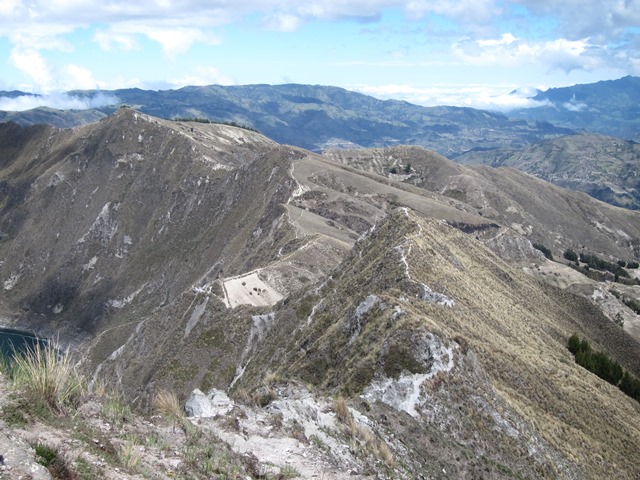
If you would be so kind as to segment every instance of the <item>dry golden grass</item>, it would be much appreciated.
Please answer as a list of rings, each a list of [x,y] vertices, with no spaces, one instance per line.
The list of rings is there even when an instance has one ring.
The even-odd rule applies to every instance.
[[[346,425],[352,420],[352,416],[349,410],[348,406],[344,397],[341,396],[336,399],[334,406],[337,418],[340,422]]]
[[[446,337],[464,336],[491,378],[494,387],[513,409],[535,426],[535,430],[557,450],[599,478],[610,478],[615,472],[611,465],[625,465],[628,472],[640,470],[639,457],[633,453],[640,448],[640,431],[630,419],[639,418],[640,406],[613,387],[575,364],[566,348],[566,341],[571,334],[578,332],[599,345],[618,345],[615,353],[621,354],[624,345],[621,331],[590,307],[587,301],[543,285],[538,281],[486,252],[482,244],[434,222],[430,222],[420,235],[412,237],[411,272],[416,280],[433,285],[433,279],[438,279],[438,289],[456,300],[463,308],[445,309],[419,303],[409,312],[430,329],[438,329]],[[427,254],[436,251],[444,254]]]
[[[140,446],[135,436],[129,436],[126,441],[121,447],[118,455],[121,461],[125,468],[129,471],[134,471],[138,465],[141,459]]]
[[[621,364],[637,362],[639,355],[630,348],[622,330],[607,319],[586,300],[544,284],[494,255],[478,240],[440,222],[418,220],[411,214],[395,216],[392,225],[380,224],[367,245],[357,247],[334,280],[335,297],[316,313],[310,337],[319,345],[307,358],[326,358],[327,365],[303,359],[292,363],[291,373],[311,379],[319,386],[339,385],[349,387],[356,395],[371,382],[383,356],[385,342],[407,332],[431,332],[444,341],[464,337],[464,347],[454,344],[454,370],[433,377],[429,394],[445,400],[448,394],[453,402],[477,411],[479,415],[451,412],[454,421],[458,420],[466,435],[490,442],[509,459],[517,459],[531,434],[537,436],[550,457],[571,459],[574,463],[566,468],[582,469],[587,478],[633,478],[640,469],[640,430],[634,421],[640,414],[640,405],[576,364],[566,348],[567,339],[573,332],[585,337],[599,349],[616,355]],[[355,340],[351,342],[344,329],[357,303],[373,292],[389,305],[400,305],[404,314],[393,322],[388,322],[389,312],[372,310]],[[411,281],[421,283],[455,300],[453,309],[407,297],[404,264],[396,247],[400,235],[403,239]],[[485,399],[521,433],[515,441],[495,436],[497,420],[487,414],[487,407],[477,407],[464,392],[470,381],[487,388]],[[337,399],[334,406],[336,416],[352,436],[358,429],[352,429],[344,400]],[[532,469],[539,467],[549,472],[563,461],[534,459]],[[331,360],[348,347],[350,352],[338,363]]]
[[[155,411],[161,415],[175,423],[184,417],[184,411],[181,406],[176,394],[167,390],[162,389],[157,392],[154,397],[153,404]]]
[[[247,389],[243,387],[239,387],[233,392],[232,397],[235,401],[244,405],[252,405],[253,400]]]
[[[38,400],[44,400],[51,409],[57,412],[61,412],[75,403],[85,390],[86,382],[84,377],[76,368],[69,350],[60,351],[56,342],[50,342],[44,345],[36,344],[30,352],[24,355],[16,355],[12,369],[13,373],[13,385]]]
[[[391,468],[395,468],[397,464],[395,458],[388,445],[374,433],[371,429],[364,425],[358,423],[349,410],[347,403],[343,396],[339,396],[334,403],[334,409],[336,413],[336,418],[346,427],[345,430],[349,437],[350,443],[361,446],[368,452]]]

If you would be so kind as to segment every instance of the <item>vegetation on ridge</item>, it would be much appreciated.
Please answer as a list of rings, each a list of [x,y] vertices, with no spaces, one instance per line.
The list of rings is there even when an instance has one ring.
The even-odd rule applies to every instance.
[[[542,244],[537,243],[533,243],[532,246],[536,249],[543,253],[546,258],[550,260],[553,260],[553,256],[551,251],[549,248]]]
[[[604,380],[617,387],[630,397],[640,402],[640,381],[623,369],[617,361],[611,359],[606,353],[593,351],[589,343],[586,339],[581,339],[575,334],[568,339],[567,346],[568,350],[573,354],[576,362],[580,365]]]
[[[260,133],[258,130],[249,126],[237,123],[232,121],[212,120],[208,118],[196,117],[176,117],[170,120],[178,122],[192,122],[210,124],[214,124],[225,125],[243,129],[255,132]]]

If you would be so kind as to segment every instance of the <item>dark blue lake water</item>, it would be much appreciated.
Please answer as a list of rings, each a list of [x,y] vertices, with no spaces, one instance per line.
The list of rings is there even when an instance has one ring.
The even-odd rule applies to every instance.
[[[33,347],[39,342],[41,346],[46,344],[46,341],[35,336],[31,333],[17,330],[0,328],[0,356],[12,358],[15,352],[23,353],[25,351]]]

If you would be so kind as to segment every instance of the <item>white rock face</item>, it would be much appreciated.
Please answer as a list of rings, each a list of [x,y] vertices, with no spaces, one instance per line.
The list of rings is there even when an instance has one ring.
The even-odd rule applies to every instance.
[[[201,418],[214,417],[227,414],[234,408],[234,402],[222,391],[214,388],[210,390],[208,394],[204,394],[201,390],[195,389],[190,395],[185,404],[185,410],[188,417],[196,417]]]
[[[427,400],[422,389],[424,382],[432,378],[440,372],[449,373],[454,367],[454,346],[445,346],[439,338],[429,334],[426,343],[426,352],[431,362],[430,371],[426,373],[414,374],[403,372],[397,379],[391,378],[383,378],[375,380],[364,390],[362,397],[369,401],[381,401],[400,411],[404,411],[416,419],[420,416],[419,410]]]

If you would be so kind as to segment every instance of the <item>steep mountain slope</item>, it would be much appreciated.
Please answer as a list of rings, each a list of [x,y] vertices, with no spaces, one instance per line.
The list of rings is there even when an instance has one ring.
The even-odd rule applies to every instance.
[[[329,446],[331,459],[348,458],[362,478],[596,478],[635,478],[639,472],[639,404],[574,363],[565,346],[568,336],[577,332],[637,375],[640,371],[640,345],[593,304],[525,273],[548,264],[527,238],[545,241],[555,249],[588,240],[590,249],[616,258],[638,258],[639,213],[609,206],[510,169],[466,168],[419,148],[343,152],[334,160],[293,147],[280,145],[255,132],[222,125],[163,121],[126,108],[97,123],[67,130],[43,126],[22,128],[10,123],[0,126],[1,189],[0,314],[4,323],[52,335],[77,348],[96,380],[115,386],[144,410],[162,387],[178,393],[183,400],[196,388],[207,391],[214,387],[232,394],[239,402],[251,402],[290,414]],[[330,395],[347,394],[353,417],[345,428],[324,422]],[[255,424],[225,416],[242,435],[229,443],[249,441]],[[409,175],[389,174],[391,166],[402,171],[410,161]],[[395,460],[380,461],[385,444]],[[350,443],[349,455],[339,453]]]
[[[115,349],[135,326],[136,320],[195,285],[223,276],[243,272],[265,264],[294,235],[287,223],[276,223],[284,211],[282,205],[295,187],[288,175],[287,157],[293,153],[252,132],[217,126],[199,129],[176,124],[167,124],[125,108],[102,122],[69,131],[37,126],[23,132],[24,141],[12,131],[17,127],[5,124],[4,146],[9,150],[2,173],[2,251],[3,304],[6,314],[28,315],[41,333],[76,331],[78,341],[110,330],[107,340]],[[253,235],[260,228],[265,235]],[[134,309],[125,308],[134,301]],[[262,202],[253,201],[258,194]]]
[[[230,389],[237,398],[253,398],[264,405],[291,397],[282,386],[295,379],[313,387],[315,392],[343,393],[353,398],[352,406],[400,459],[394,473],[397,478],[415,478],[416,473],[439,478],[518,478],[610,478],[633,478],[640,470],[634,453],[640,446],[640,433],[634,420],[640,413],[640,405],[575,364],[565,346],[567,337],[577,331],[599,348],[611,351],[626,368],[640,374],[639,344],[585,300],[552,288],[495,257],[478,240],[436,220],[426,221],[400,207],[357,242],[352,251],[326,281],[270,308],[239,308],[226,314],[205,294],[193,295],[170,309],[156,312],[104,366],[101,374],[137,379],[149,352],[164,352],[167,366],[146,378],[146,391],[136,390],[143,397],[159,387]],[[200,319],[189,335],[199,339],[192,343],[174,317],[191,318],[197,313]]]
[[[293,376],[323,388],[336,389],[359,395],[370,403],[373,418],[389,414],[380,403],[409,414],[397,423],[389,420],[413,458],[421,459],[425,428],[436,427],[446,438],[477,453],[482,452],[523,476],[575,478],[619,475],[633,477],[640,467],[631,460],[640,440],[636,419],[640,406],[611,388],[595,387],[600,381],[575,365],[565,349],[565,338],[572,332],[583,332],[600,345],[615,349],[622,363],[638,372],[638,345],[585,301],[548,287],[499,260],[473,238],[436,221],[423,221],[401,209],[361,241],[321,290],[310,293],[311,312],[306,320],[282,309],[273,312],[278,322],[245,373],[244,382],[275,364],[274,358],[286,358],[274,372],[285,377]],[[449,473],[454,479],[470,474],[462,469]],[[593,454],[594,450],[608,458],[602,463]],[[599,407],[591,411],[591,401]]]
[[[158,120],[130,109],[121,109],[102,122],[66,131],[40,125],[24,129],[13,124],[2,125],[2,235],[0,243],[3,315],[22,321],[27,317],[29,326],[47,337],[59,332],[76,343],[92,339],[96,359],[103,359],[118,348],[142,320],[161,306],[180,300],[188,292],[214,292],[224,306],[273,304],[293,291],[320,278],[333,269],[358,237],[383,215],[387,207],[398,199],[420,211],[473,224],[484,220],[439,202],[425,191],[399,189],[384,178],[367,177],[304,151],[278,145],[254,132],[226,126],[195,123],[187,124]],[[317,184],[315,194],[303,194]]]
[[[560,88],[552,88],[532,98],[546,104],[543,106],[510,112],[509,117],[515,118],[550,122],[555,125],[577,130],[583,130],[605,134],[636,141],[640,140],[640,122],[639,118],[640,108],[637,101],[640,97],[640,77],[627,76],[620,79]]]
[[[338,146],[378,147],[401,144],[420,145],[447,155],[455,155],[476,147],[491,148],[507,146],[518,147],[541,140],[571,133],[572,131],[542,122],[512,121],[502,114],[457,107],[424,107],[394,100],[384,101],[336,87],[288,84],[290,85],[265,85],[185,87],[177,90],[157,91],[127,89],[101,93],[148,114],[163,118],[206,118],[248,125],[277,141],[316,151]],[[39,109],[27,112],[0,113],[0,121],[12,120],[25,125],[43,121],[59,126],[68,126],[94,120],[96,115],[111,114],[117,104],[83,112],[75,111],[58,112]],[[96,91],[72,91],[68,95],[88,100],[96,95]]]
[[[494,166],[509,166],[531,174],[562,187],[584,192],[595,198],[617,206],[640,210],[640,147],[637,143],[595,134],[587,134],[562,137],[526,147],[519,150],[504,149],[488,150],[472,150],[454,159],[463,164],[484,164]]]

